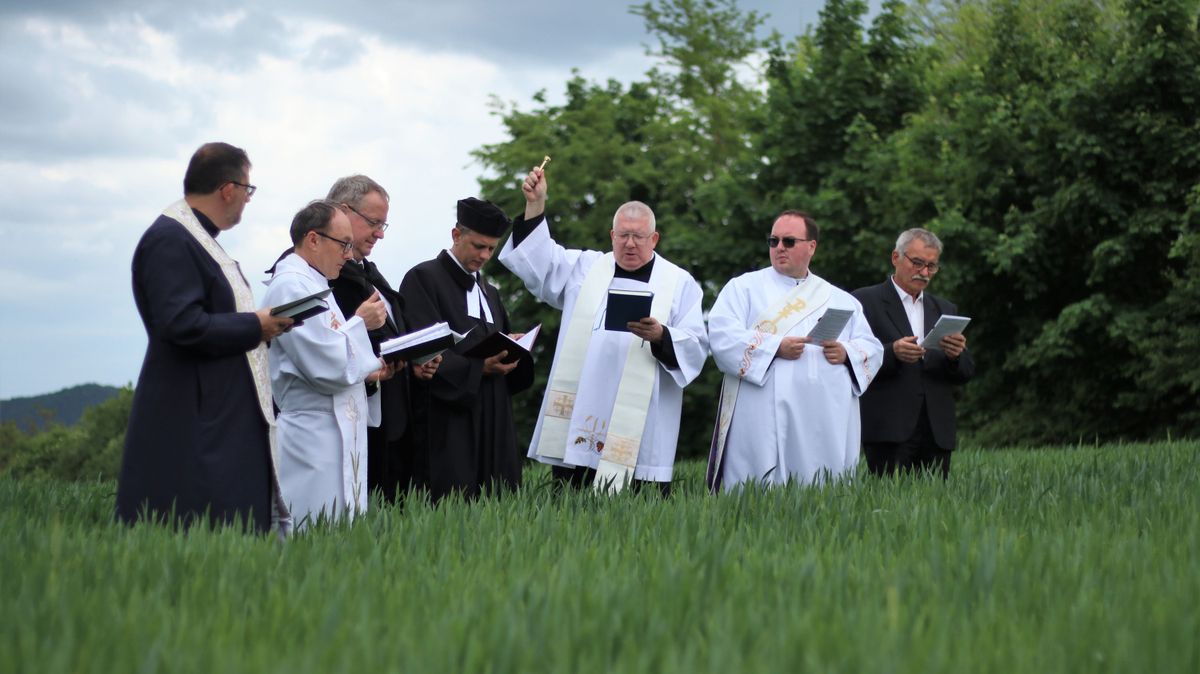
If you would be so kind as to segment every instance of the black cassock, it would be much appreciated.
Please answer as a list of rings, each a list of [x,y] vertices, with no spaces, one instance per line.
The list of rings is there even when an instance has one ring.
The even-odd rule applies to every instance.
[[[368,463],[367,480],[369,490],[380,490],[388,502],[392,501],[397,490],[406,490],[412,481],[410,452],[404,440],[408,422],[409,402],[409,375],[407,369],[378,385],[366,384],[368,395],[380,395],[382,417],[380,427],[368,427]],[[376,266],[367,259],[360,264],[353,261],[345,263],[338,278],[330,282],[336,302],[346,317],[352,317],[360,305],[378,289],[382,298],[390,307],[391,311],[383,326],[368,333],[377,355],[380,343],[407,332],[403,299],[379,272]]]
[[[443,361],[430,382],[412,379],[410,429],[415,470],[435,501],[456,490],[471,498],[490,486],[515,487],[519,484],[524,456],[517,449],[510,396],[532,385],[533,368],[519,367],[506,376],[482,376],[483,359],[460,355],[494,331],[512,332],[497,290],[485,282],[482,286],[495,324],[468,316],[465,296],[475,282],[444,250],[438,257],[413,267],[404,278],[400,290],[404,299],[408,326],[415,330],[443,321],[459,334],[474,329],[469,336],[452,349],[443,353]]]
[[[261,341],[261,325],[255,313],[237,313],[234,295],[218,264],[179,222],[162,215],[146,230],[135,251],[132,264],[134,298],[149,340],[133,401],[118,484],[116,509],[118,517],[127,522],[137,521],[144,509],[155,519],[163,519],[171,510],[185,525],[207,511],[214,521],[248,520],[259,532],[269,529],[271,484],[269,436],[246,355]],[[197,217],[211,235],[219,231],[207,217],[197,211]]]

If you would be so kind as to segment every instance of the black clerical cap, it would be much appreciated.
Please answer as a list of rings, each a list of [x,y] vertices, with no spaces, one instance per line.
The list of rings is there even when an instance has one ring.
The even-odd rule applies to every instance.
[[[500,208],[487,201],[471,197],[457,201],[457,221],[459,225],[468,229],[490,237],[502,237],[511,224],[510,220]]]

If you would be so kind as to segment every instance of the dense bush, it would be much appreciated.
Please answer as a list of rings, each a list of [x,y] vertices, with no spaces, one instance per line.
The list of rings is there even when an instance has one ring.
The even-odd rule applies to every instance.
[[[16,477],[48,477],[67,480],[115,479],[118,475],[133,394],[132,389],[125,387],[115,397],[86,410],[78,424],[71,426],[51,423],[45,431],[22,433],[12,422],[0,425],[0,473]]]

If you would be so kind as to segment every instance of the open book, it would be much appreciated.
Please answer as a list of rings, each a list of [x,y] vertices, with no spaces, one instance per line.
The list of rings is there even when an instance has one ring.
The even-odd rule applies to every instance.
[[[608,330],[630,332],[626,323],[638,321],[650,315],[653,297],[653,293],[648,291],[617,289],[609,289],[608,294],[604,328]]]
[[[917,344],[927,349],[941,350],[940,341],[945,336],[962,333],[971,319],[967,317],[943,314],[938,320],[933,328],[922,340],[918,340]]]
[[[274,307],[270,311],[270,315],[292,318],[297,326],[305,319],[324,312],[328,310],[328,305],[324,300],[331,292],[330,287],[309,295]]]
[[[467,333],[460,334],[450,329],[447,323],[439,322],[425,328],[380,343],[380,356],[389,362],[404,360],[414,364],[421,364],[431,360],[444,351],[462,340]]]
[[[466,357],[487,358],[504,351],[508,352],[502,362],[508,364],[518,361],[531,352],[540,330],[540,324],[527,331],[519,340],[514,340],[506,334],[498,331],[491,334],[463,353]]]

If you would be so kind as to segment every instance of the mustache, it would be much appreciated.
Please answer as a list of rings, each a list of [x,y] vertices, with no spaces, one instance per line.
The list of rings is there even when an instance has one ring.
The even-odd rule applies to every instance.
[[[914,281],[918,281],[918,280],[922,281],[929,282],[931,278],[930,276],[923,276],[919,274],[911,276],[910,280]]]

